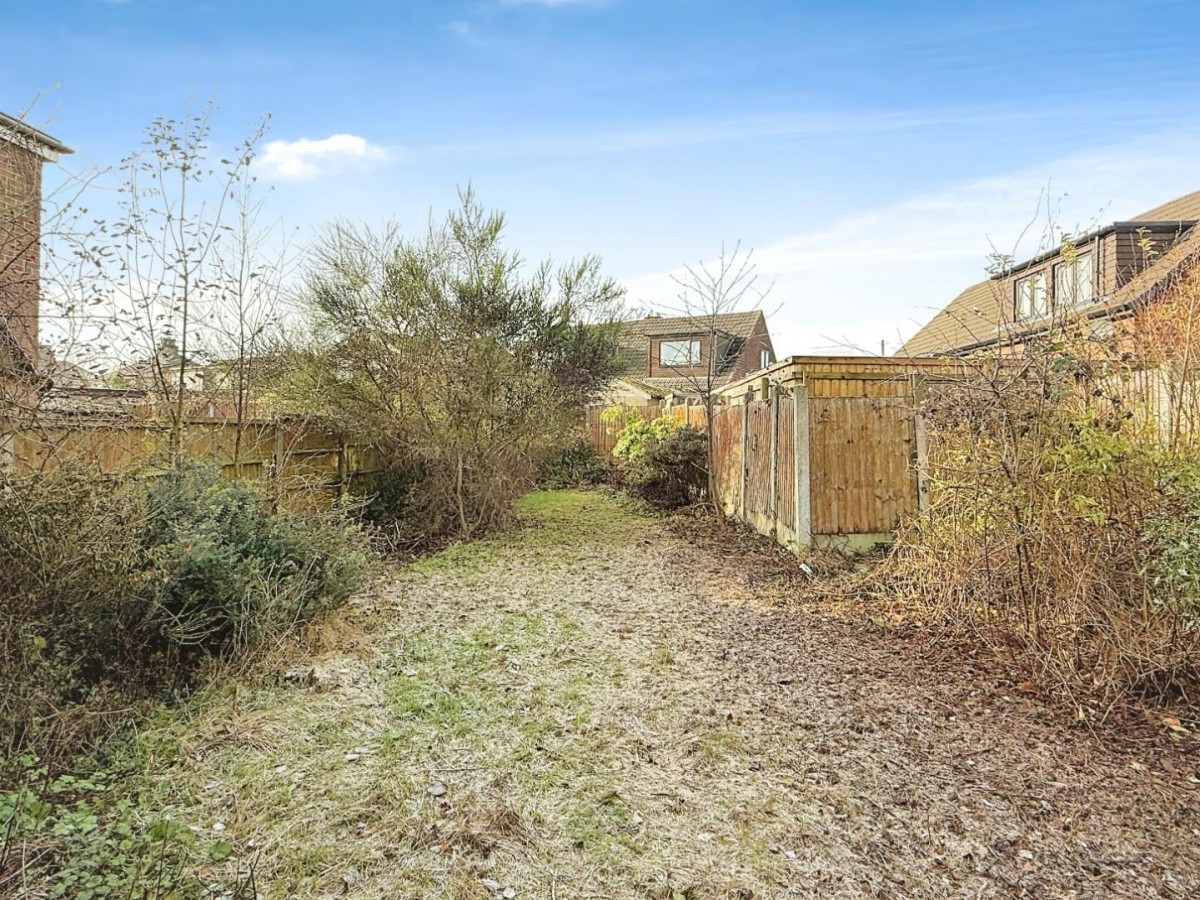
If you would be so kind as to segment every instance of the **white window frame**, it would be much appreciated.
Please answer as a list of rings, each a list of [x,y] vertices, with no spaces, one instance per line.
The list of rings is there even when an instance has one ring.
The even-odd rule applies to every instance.
[[[1095,274],[1093,253],[1089,250],[1077,253],[1072,261],[1065,260],[1054,267],[1054,301],[1056,308],[1071,309],[1083,307],[1095,300]],[[1081,274],[1085,274],[1088,288],[1085,297],[1080,288]]]
[[[766,368],[771,364],[770,357],[770,351],[766,349],[762,349],[760,352],[760,368]]]
[[[1049,297],[1047,291],[1047,279],[1045,270],[1040,270],[1015,280],[1014,285],[1014,305],[1017,320],[1028,321],[1044,318],[1049,312]]]
[[[701,364],[701,347],[699,339],[682,339],[678,340],[662,340],[659,344],[659,366],[668,368],[693,367]],[[668,358],[668,348],[673,348],[674,353]]]

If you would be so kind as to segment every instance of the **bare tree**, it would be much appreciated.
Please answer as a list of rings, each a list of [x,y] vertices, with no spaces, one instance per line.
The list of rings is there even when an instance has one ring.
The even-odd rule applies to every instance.
[[[113,239],[109,253],[110,295],[113,308],[111,323],[123,331],[124,344],[150,352],[148,364],[152,391],[164,403],[171,430],[171,462],[178,465],[182,458],[182,435],[193,366],[202,347],[200,332],[229,293],[223,279],[232,275],[236,284],[247,284],[255,271],[249,260],[231,272],[228,263],[238,252],[221,257],[218,250],[254,222],[255,208],[245,210],[250,219],[230,221],[230,211],[236,209],[245,188],[256,147],[266,128],[265,118],[229,157],[213,161],[210,143],[213,103],[175,119],[159,116],[148,126],[142,148],[122,160],[124,183],[119,190],[121,217],[110,229]],[[172,352],[160,352],[166,341],[171,342]],[[244,298],[240,287],[234,293]]]
[[[701,337],[708,350],[707,357],[702,356],[699,367],[690,358],[667,366],[685,381],[691,392],[698,396],[705,412],[708,455],[707,486],[709,500],[719,518],[723,521],[724,511],[718,499],[713,465],[715,396],[718,388],[724,383],[726,371],[741,351],[741,344],[730,340],[721,326],[724,315],[759,308],[774,286],[760,287],[752,250],[743,251],[739,242],[730,250],[723,244],[717,260],[685,266],[683,275],[671,275],[679,290],[673,312],[690,320],[690,333]]]

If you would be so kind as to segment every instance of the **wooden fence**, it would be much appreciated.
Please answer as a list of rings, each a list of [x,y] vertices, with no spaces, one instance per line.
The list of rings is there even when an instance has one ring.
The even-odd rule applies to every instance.
[[[862,550],[890,540],[902,521],[925,504],[924,429],[917,402],[918,394],[941,379],[961,376],[961,362],[935,360],[817,357],[794,357],[722,390],[713,426],[713,465],[718,498],[726,512],[799,553],[815,546]],[[610,456],[616,429],[601,422],[599,409],[589,416],[589,433],[598,449]],[[674,412],[704,428],[702,406]],[[659,407],[638,407],[638,414],[649,419],[660,413]]]
[[[613,460],[612,453],[621,424],[619,421],[606,421],[605,416],[606,407],[595,406],[586,408],[584,425],[588,440],[605,459]],[[623,414],[635,414],[648,422],[667,414],[702,429],[705,423],[704,407],[691,405],[679,405],[668,407],[659,401],[647,404],[621,407]]]
[[[879,358],[793,357],[723,390],[720,399],[728,404],[715,415],[714,464],[718,498],[726,512],[799,553],[818,546],[858,552],[889,541],[903,521],[925,507],[927,500],[925,429],[918,399],[939,384],[963,377],[962,362]]]
[[[347,442],[344,438],[313,423],[297,419],[255,419],[238,425],[225,419],[197,418],[186,420],[180,444],[185,458],[210,462],[218,466],[226,478],[273,479],[284,492],[313,499],[343,494],[355,481],[378,473],[381,464],[374,448]],[[86,465],[104,476],[156,477],[170,470],[171,427],[163,422],[132,421],[128,422],[96,421],[77,419],[49,419],[8,429],[4,436],[8,469],[16,473],[46,473],[65,465]]]

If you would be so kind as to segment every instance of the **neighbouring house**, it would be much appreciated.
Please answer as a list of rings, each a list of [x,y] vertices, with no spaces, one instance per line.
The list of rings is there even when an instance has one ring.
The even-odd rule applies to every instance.
[[[640,405],[661,400],[693,400],[699,398],[704,387],[717,388],[774,363],[775,354],[764,314],[759,310],[698,317],[665,317],[653,315],[620,323],[618,373],[603,398],[605,404]]]
[[[158,342],[155,352],[152,356],[123,365],[110,373],[107,379],[111,386],[122,389],[143,391],[169,396],[173,395],[179,384],[182,369],[184,392],[201,392],[206,388],[207,364],[190,356],[185,363],[178,344],[173,338],[163,338]]]
[[[38,332],[42,230],[42,167],[73,151],[61,142],[15,117],[0,112],[0,376],[28,383],[36,373],[39,350]]]
[[[1029,340],[1064,319],[1089,326],[1101,336],[1110,335],[1200,257],[1200,191],[1167,202],[1135,217],[1074,238],[1055,249],[1007,268],[1003,272],[969,287],[903,345],[900,354],[907,356],[965,356],[986,351],[1019,352]]]

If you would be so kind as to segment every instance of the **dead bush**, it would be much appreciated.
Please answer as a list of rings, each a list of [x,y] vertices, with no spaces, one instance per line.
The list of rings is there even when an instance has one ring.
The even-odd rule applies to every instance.
[[[1161,428],[1160,393],[1145,391],[1147,354],[1127,337],[1099,339],[1066,326],[1015,354],[977,363],[973,378],[934,389],[923,411],[928,425],[930,503],[902,537],[884,568],[893,585],[947,629],[971,634],[1017,660],[1020,676],[1072,701],[1081,715],[1101,717],[1124,700],[1159,704],[1200,703],[1200,451],[1173,428]]]

